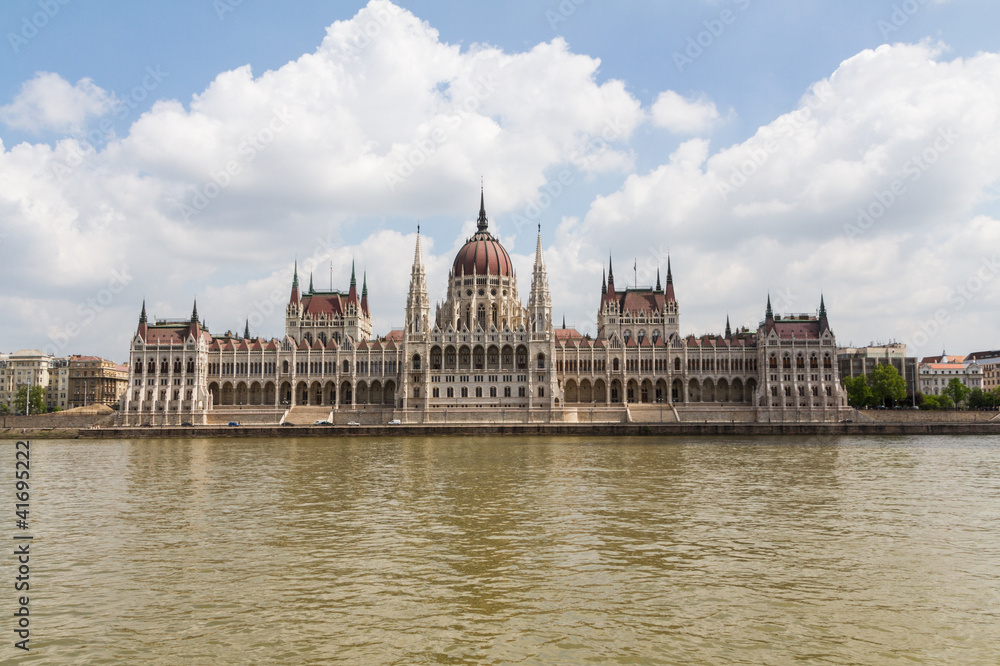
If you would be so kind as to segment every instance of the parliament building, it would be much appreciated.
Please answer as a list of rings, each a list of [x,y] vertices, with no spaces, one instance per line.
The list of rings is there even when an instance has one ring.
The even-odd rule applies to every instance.
[[[826,422],[839,420],[850,412],[838,375],[835,340],[822,298],[817,315],[774,316],[769,297],[764,318],[756,332],[725,330],[724,335],[680,336],[680,311],[668,259],[665,282],[648,288],[616,288],[612,264],[601,282],[595,338],[554,323],[547,275],[539,232],[526,307],[520,299],[516,272],[503,245],[490,233],[482,194],[476,232],[455,255],[443,299],[432,312],[418,229],[403,328],[374,338],[366,277],[359,295],[354,270],[347,292],[300,288],[296,267],[285,312],[285,335],[279,340],[231,334],[212,334],[198,317],[196,304],[189,319],[148,321],[144,303],[131,344],[128,387],[120,402],[124,425],[240,424],[388,423],[652,422]]]

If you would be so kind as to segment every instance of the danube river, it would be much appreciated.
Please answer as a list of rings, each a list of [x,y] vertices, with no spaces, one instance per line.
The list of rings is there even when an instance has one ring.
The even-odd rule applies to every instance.
[[[31,651],[23,659],[43,663],[583,663],[975,663],[1000,662],[1000,437],[784,438],[507,439],[457,438],[393,439],[31,441]],[[15,557],[2,557],[0,660],[15,657]],[[14,543],[14,441],[0,443],[8,516],[2,538]]]

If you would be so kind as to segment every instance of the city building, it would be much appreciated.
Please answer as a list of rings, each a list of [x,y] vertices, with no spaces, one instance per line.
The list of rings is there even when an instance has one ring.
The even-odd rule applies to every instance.
[[[967,356],[941,355],[922,359],[918,368],[919,386],[921,392],[925,394],[940,395],[942,391],[955,377],[970,389],[983,388],[983,368],[978,364],[969,360]]]
[[[977,364],[982,370],[982,389],[985,391],[993,391],[1000,387],[1000,350],[988,351],[974,352],[967,357],[967,362]]]
[[[284,337],[270,340],[235,334],[213,335],[199,319],[196,304],[189,319],[148,321],[144,303],[130,350],[128,388],[122,398],[123,423],[130,425],[227,422],[310,423],[315,420],[382,422],[398,419],[406,423],[661,420],[838,421],[848,408],[839,379],[836,344],[822,297],[817,315],[774,315],[768,297],[765,315],[757,331],[732,331],[727,323],[725,334],[681,337],[679,308],[669,259],[665,286],[617,289],[611,262],[595,303],[599,316],[595,338],[554,326],[548,278],[539,232],[526,306],[520,299],[517,276],[507,251],[490,230],[482,193],[476,231],[456,254],[442,297],[432,310],[418,230],[402,328],[373,338],[366,277],[359,295],[354,270],[347,292],[310,289],[302,293],[296,266],[286,312]]]
[[[127,366],[117,364],[112,361],[94,356],[81,356],[73,355],[68,360],[68,380],[69,408],[75,408],[98,404],[112,406],[117,405],[128,383],[128,370]]]
[[[912,397],[918,389],[917,382],[917,358],[906,356],[906,345],[901,343],[891,343],[884,345],[875,345],[864,347],[843,347],[838,349],[838,366],[841,379],[849,377],[866,376],[870,382],[873,369],[880,364],[888,364],[893,366],[905,380],[908,394]]]
[[[15,352],[0,358],[0,403],[12,405],[17,392],[24,386],[42,386],[45,390],[47,410],[64,409],[66,405],[68,376],[65,361],[44,353],[39,350],[28,349]]]

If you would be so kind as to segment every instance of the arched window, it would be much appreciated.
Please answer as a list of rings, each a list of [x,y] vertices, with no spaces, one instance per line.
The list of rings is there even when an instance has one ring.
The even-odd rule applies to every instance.
[[[285,359],[282,363],[282,372],[284,373],[288,373],[289,371],[289,362]]]
[[[652,333],[651,339],[654,344],[657,343],[660,337],[660,333],[658,329],[654,329]]]
[[[628,329],[626,329],[623,334],[623,337],[626,344],[628,343],[632,335],[631,331]]]
[[[619,359],[615,358],[612,363],[613,371],[615,372],[619,371]]]
[[[342,367],[342,371],[345,375],[350,373],[350,366],[349,361],[345,359],[343,362]]]
[[[421,360],[419,354],[415,354],[412,359],[413,370],[420,370],[420,366]]]
[[[181,371],[181,362],[180,358],[176,358],[174,362],[174,366],[173,369],[174,373],[180,373]]]
[[[677,373],[681,371],[681,361],[680,357],[676,357],[674,363],[674,369]]]
[[[186,371],[189,373],[193,373],[194,371],[195,364],[193,359],[189,358],[187,362],[187,364]]]
[[[644,329],[640,329],[637,335],[637,340],[639,344],[642,344],[645,338],[645,333]]]
[[[136,361],[135,366],[135,373],[138,374],[142,374],[142,365],[141,361]]]
[[[545,355],[541,353],[537,355],[537,365],[538,369],[544,369],[545,367]]]
[[[169,363],[167,359],[163,359],[162,361],[161,359],[160,369],[161,373],[165,374],[169,372]]]
[[[487,327],[486,316],[486,309],[484,304],[479,304],[477,311],[477,315],[478,325],[485,331]]]

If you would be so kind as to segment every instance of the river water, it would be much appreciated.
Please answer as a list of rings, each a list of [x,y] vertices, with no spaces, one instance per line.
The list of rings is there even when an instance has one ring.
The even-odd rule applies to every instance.
[[[654,439],[512,438],[58,441],[31,442],[31,651],[25,660],[43,663],[583,663],[999,663],[1000,659],[1000,437],[766,438],[717,440],[691,437]],[[14,563],[8,555],[0,567],[2,659],[14,657]],[[3,442],[0,469],[12,509],[14,442]],[[2,538],[15,533],[13,515]]]

